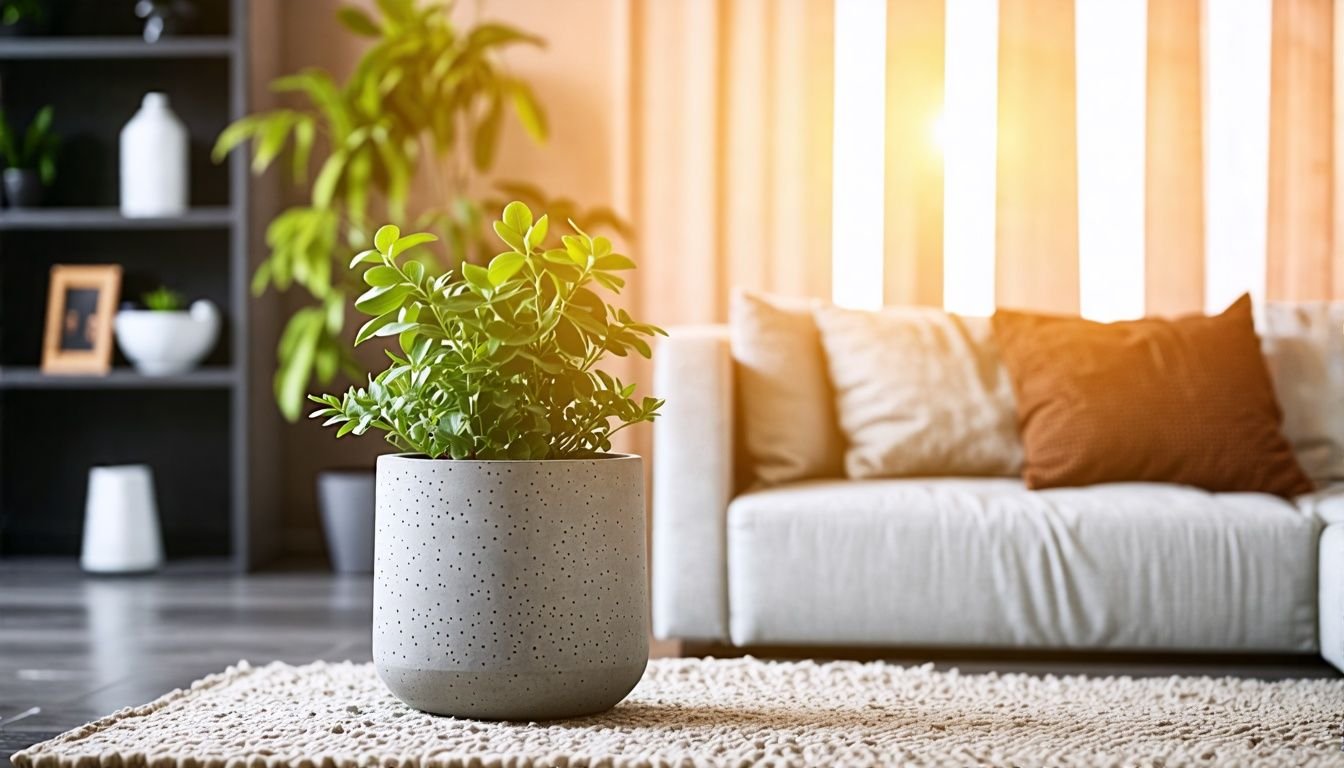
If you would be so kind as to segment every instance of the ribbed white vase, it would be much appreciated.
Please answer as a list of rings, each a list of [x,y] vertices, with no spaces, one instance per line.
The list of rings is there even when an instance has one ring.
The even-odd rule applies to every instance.
[[[123,129],[120,135],[120,207],[123,215],[129,217],[154,217],[180,215],[187,210],[189,182],[188,133],[182,121],[172,112],[166,94],[152,92],[145,95],[142,106]]]

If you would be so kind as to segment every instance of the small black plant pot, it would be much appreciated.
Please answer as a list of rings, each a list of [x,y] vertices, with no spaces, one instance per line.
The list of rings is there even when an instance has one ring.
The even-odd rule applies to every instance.
[[[8,168],[3,170],[3,183],[5,198],[8,206],[12,208],[30,208],[40,206],[44,190],[38,171],[31,169]]]

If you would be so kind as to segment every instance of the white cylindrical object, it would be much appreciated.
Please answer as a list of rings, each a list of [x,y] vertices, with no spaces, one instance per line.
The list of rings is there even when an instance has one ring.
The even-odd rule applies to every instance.
[[[189,173],[188,134],[183,122],[170,110],[166,94],[151,92],[145,95],[141,108],[124,127],[120,135],[120,207],[123,215],[129,217],[154,217],[184,214],[188,207]]]
[[[123,573],[155,570],[162,565],[163,552],[151,470],[147,465],[132,465],[93,467],[89,474],[81,562],[81,567],[86,571],[97,573]]]

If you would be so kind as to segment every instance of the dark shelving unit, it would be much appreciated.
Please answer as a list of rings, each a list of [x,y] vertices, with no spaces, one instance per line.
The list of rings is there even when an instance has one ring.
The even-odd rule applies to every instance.
[[[0,40],[0,58],[7,60],[110,59],[229,58],[238,51],[238,43],[231,37],[202,36],[197,38],[166,39],[152,44],[146,43],[142,40],[117,37],[54,37]]]
[[[230,228],[234,222],[233,212],[229,207],[217,206],[196,208],[181,216],[163,217],[124,217],[117,208],[88,208],[70,207],[17,210],[7,209],[0,212],[0,231],[29,231],[82,229],[105,230],[153,230]]]
[[[257,532],[250,529],[248,414],[248,178],[245,156],[237,152],[223,165],[212,164],[208,154],[219,131],[247,110],[247,0],[200,0],[193,29],[151,45],[139,38],[131,4],[98,0],[53,0],[53,18],[42,36],[0,38],[0,103],[22,125],[45,103],[55,105],[55,129],[64,140],[57,181],[42,209],[0,209],[0,558],[75,557],[79,551],[87,470],[96,464],[146,463],[153,467],[167,558],[171,560],[206,558],[242,570],[255,564]],[[118,263],[124,268],[123,298],[134,298],[162,283],[192,298],[207,298],[219,305],[225,320],[219,343],[200,369],[178,376],[140,376],[118,352],[107,376],[56,376],[42,373],[39,366],[49,269],[57,263]],[[190,134],[191,209],[183,216],[126,219],[118,210],[117,175],[119,131],[151,90],[164,91]]]
[[[91,390],[106,389],[133,389],[144,390],[167,389],[228,389],[238,384],[237,373],[231,368],[204,367],[184,374],[151,377],[142,375],[132,370],[118,369],[104,376],[87,376],[46,374],[35,368],[15,366],[0,368],[0,390],[45,389]]]

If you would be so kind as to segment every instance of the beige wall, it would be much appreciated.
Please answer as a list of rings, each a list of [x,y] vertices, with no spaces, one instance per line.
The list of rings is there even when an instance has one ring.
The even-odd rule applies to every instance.
[[[552,138],[546,146],[536,146],[514,122],[507,123],[497,167],[497,178],[526,180],[539,185],[552,194],[572,197],[583,203],[612,205],[626,217],[630,216],[629,3],[625,0],[489,0],[479,3],[459,3],[459,16],[505,21],[545,37],[549,42],[545,49],[517,48],[505,61],[514,72],[532,83],[548,114]],[[334,433],[305,420],[297,425],[278,425],[278,470],[284,549],[290,553],[319,555],[324,552],[314,498],[314,479],[321,469],[337,467],[372,467],[374,457],[386,446],[375,437],[334,439]],[[264,49],[254,54],[254,80],[315,65],[341,75],[349,72],[364,43],[343,29],[334,19],[339,0],[256,0],[256,19],[274,19],[277,41],[258,40],[279,49],[269,59]],[[256,393],[258,408],[270,407],[268,377],[275,337],[258,338]],[[266,225],[265,211],[254,217],[254,227],[260,231]],[[253,97],[265,98],[259,81]]]

